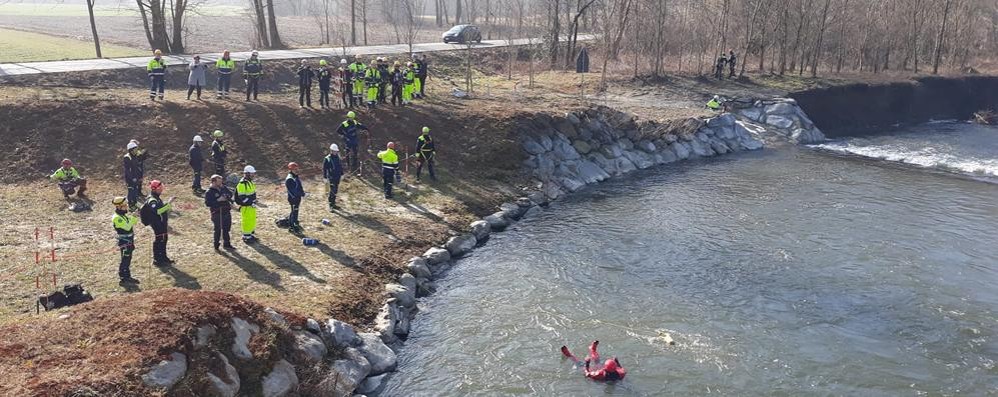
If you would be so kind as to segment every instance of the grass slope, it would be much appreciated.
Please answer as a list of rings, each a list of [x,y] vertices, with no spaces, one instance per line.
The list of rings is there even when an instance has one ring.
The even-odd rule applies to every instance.
[[[94,47],[92,42],[36,33],[5,29],[0,29],[0,57],[0,62],[27,62],[94,58]],[[120,57],[146,55],[148,51],[115,45],[102,44],[102,55],[106,57]]]

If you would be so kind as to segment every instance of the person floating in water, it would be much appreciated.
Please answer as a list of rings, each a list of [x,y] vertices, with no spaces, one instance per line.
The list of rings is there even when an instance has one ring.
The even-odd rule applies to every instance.
[[[589,348],[589,355],[585,360],[584,375],[588,378],[597,381],[612,381],[623,380],[626,374],[626,370],[620,365],[619,360],[615,357],[606,360],[602,367],[603,368],[591,369],[591,362],[596,361],[598,366],[600,358],[597,349],[599,342],[600,341],[593,341]],[[568,350],[566,346],[562,346],[561,351],[564,356],[577,363],[579,360]]]

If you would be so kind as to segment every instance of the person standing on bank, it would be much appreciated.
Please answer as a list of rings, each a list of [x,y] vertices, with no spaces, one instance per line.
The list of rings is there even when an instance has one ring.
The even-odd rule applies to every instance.
[[[287,166],[289,171],[285,181],[285,185],[287,192],[287,198],[290,205],[290,213],[288,217],[288,221],[289,231],[298,234],[302,233],[303,229],[299,222],[299,210],[301,201],[305,194],[301,181],[298,175],[299,165],[294,162],[290,162]]]
[[[136,210],[138,198],[141,194],[141,186],[144,176],[144,162],[149,154],[139,148],[137,141],[133,140],[126,145],[127,152],[123,157],[123,175],[126,183],[127,193],[127,199],[129,207],[132,211]]]
[[[224,133],[220,130],[216,130],[211,134],[214,138],[211,147],[211,155],[215,169],[215,174],[221,175],[225,178],[225,160],[227,156],[227,151],[222,140]]]
[[[200,135],[194,135],[192,145],[189,149],[189,163],[193,171],[192,191],[195,195],[205,193],[201,186],[201,174],[203,170],[203,165],[204,159],[201,147],[203,140]]]
[[[351,172],[359,172],[359,130],[368,131],[367,127],[356,120],[356,113],[353,111],[348,111],[347,116],[347,120],[343,121],[337,129],[337,134],[343,136],[347,151],[347,162],[351,168]]]
[[[151,193],[145,204],[142,208],[141,219],[144,225],[151,226],[155,235],[155,239],[153,243],[153,264],[157,266],[166,266],[175,262],[167,256],[168,226],[169,213],[172,211],[172,203],[175,197],[172,197],[168,200],[164,202],[161,197],[164,190],[164,184],[158,180],[153,180],[150,184]]]
[[[237,185],[236,191],[237,193],[235,201],[239,208],[241,219],[242,240],[247,244],[257,241],[255,234],[257,208],[255,207],[256,201],[256,188],[253,179],[256,173],[255,168],[251,165],[244,166],[244,175]]]
[[[416,74],[416,79],[418,80],[419,94],[419,98],[425,97],[426,82],[428,75],[428,65],[426,57],[426,54],[422,54],[417,62],[418,66]]]
[[[249,102],[252,94],[252,100],[258,100],[259,81],[263,73],[262,64],[258,57],[258,51],[253,51],[250,58],[246,62],[243,67],[243,74],[246,85],[246,101]]]
[[[131,277],[130,269],[130,265],[134,248],[134,226],[138,223],[139,219],[134,216],[129,214],[129,209],[127,199],[121,196],[113,198],[112,203],[115,207],[115,212],[112,216],[112,221],[113,227],[117,235],[117,244],[119,249],[120,255],[118,274],[121,284],[139,284],[139,280]]]
[[[384,194],[386,199],[393,199],[393,194],[392,190],[395,179],[395,175],[399,165],[398,154],[394,151],[395,146],[394,142],[388,142],[386,146],[386,150],[382,151],[377,154],[378,158],[381,160],[383,169],[383,180]]]
[[[311,103],[311,89],[315,73],[308,64],[306,60],[303,59],[299,68],[296,73],[298,78],[299,88],[299,98],[300,108],[304,109],[305,107],[312,108]]]
[[[736,61],[736,57],[734,52],[733,49],[729,49],[729,53],[727,61],[727,63],[729,70],[729,78],[733,78],[735,75]]]
[[[346,59],[340,59],[340,65],[337,71],[337,81],[339,86],[341,99],[344,109],[353,107],[352,85],[351,78],[352,80],[352,75],[350,71],[347,67],[347,63]]]
[[[328,184],[328,197],[329,211],[332,212],[338,208],[336,204],[336,196],[338,192],[338,186],[343,173],[343,169],[339,157],[339,150],[337,144],[331,144],[329,148],[330,152],[325,158],[323,164],[323,175]]]
[[[420,181],[421,171],[425,163],[428,169],[430,177],[433,181],[436,181],[434,170],[435,145],[433,139],[429,134],[430,130],[429,127],[424,126],[422,129],[422,134],[418,137],[416,145],[416,154],[418,161],[416,173],[416,182]]]
[[[164,99],[166,64],[162,57],[162,51],[157,48],[154,52],[154,58],[149,61],[147,65],[147,72],[150,79],[150,100],[155,101],[158,93],[158,99],[162,100]]]
[[[324,59],[319,61],[320,67],[317,74],[320,92],[320,108],[325,109],[330,109],[329,94],[331,87],[333,72],[327,65],[327,61]]]
[[[205,196],[205,203],[211,212],[211,219],[214,228],[213,235],[213,246],[216,251],[218,250],[222,241],[225,249],[230,250],[236,249],[231,244],[230,240],[231,218],[231,207],[234,202],[233,193],[228,187],[224,185],[224,178],[220,175],[211,175],[210,181],[211,185]]]
[[[217,60],[215,66],[218,74],[217,87],[217,98],[221,99],[222,97],[228,98],[230,90],[231,80],[231,75],[235,68],[235,61],[230,58],[230,52],[225,50],[221,58]]]
[[[187,100],[191,100],[191,95],[196,89],[197,97],[196,95],[197,100],[201,100],[202,87],[206,85],[206,73],[208,65],[200,62],[200,55],[195,55],[192,61],[188,66],[189,71]]]

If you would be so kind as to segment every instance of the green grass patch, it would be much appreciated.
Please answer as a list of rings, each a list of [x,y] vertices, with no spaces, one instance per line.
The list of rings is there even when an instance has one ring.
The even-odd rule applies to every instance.
[[[71,4],[12,3],[0,4],[0,15],[17,16],[51,16],[56,17],[79,16],[89,16],[85,2]],[[196,8],[197,14],[207,16],[223,16],[240,15],[245,11],[245,7],[217,5],[219,6],[204,6]],[[137,8],[133,3],[128,6],[105,6],[97,5],[94,10],[95,16],[138,16]]]
[[[78,40],[49,35],[5,29],[0,29],[0,57],[0,62],[24,62],[95,58],[95,50],[92,42]],[[121,57],[146,55],[150,52],[144,50],[114,45],[102,44],[102,56],[107,57]]]

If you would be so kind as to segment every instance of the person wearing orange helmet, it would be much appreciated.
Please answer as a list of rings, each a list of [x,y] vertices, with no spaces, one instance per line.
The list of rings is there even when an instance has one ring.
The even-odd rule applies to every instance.
[[[160,180],[154,180],[150,182],[150,189],[151,193],[145,204],[141,210],[140,216],[143,224],[151,227],[155,235],[152,249],[153,255],[153,264],[157,266],[166,266],[175,262],[167,256],[168,226],[169,213],[172,209],[172,203],[175,198],[174,196],[165,201],[160,197],[165,190],[165,186]]]
[[[61,163],[61,167],[54,172],[50,177],[52,180],[56,181],[66,198],[75,193],[79,197],[83,197],[86,190],[86,179],[82,178],[70,159],[63,159]],[[75,188],[79,188],[77,192]]]
[[[287,167],[288,169],[288,175],[286,176],[285,185],[287,192],[287,198],[291,208],[290,213],[287,219],[288,221],[289,231],[300,234],[303,230],[299,222],[299,208],[301,201],[305,194],[301,181],[298,174],[299,170],[299,165],[294,162],[290,162]]]

